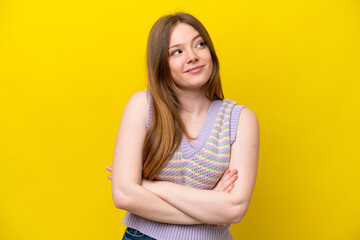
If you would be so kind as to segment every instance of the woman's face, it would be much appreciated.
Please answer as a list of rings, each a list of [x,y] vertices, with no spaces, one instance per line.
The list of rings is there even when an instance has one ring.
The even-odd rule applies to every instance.
[[[190,89],[198,89],[208,81],[211,75],[213,67],[213,64],[210,51],[197,31],[190,25],[184,23],[175,24],[170,36],[169,49],[169,64],[171,73],[173,80],[178,87],[183,90]]]

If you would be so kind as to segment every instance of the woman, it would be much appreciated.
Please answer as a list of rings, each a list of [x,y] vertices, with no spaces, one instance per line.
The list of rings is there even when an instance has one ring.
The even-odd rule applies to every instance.
[[[179,239],[232,239],[229,229],[231,223],[240,222],[247,211],[256,180],[259,143],[258,120],[253,112],[231,100],[224,99],[220,81],[218,60],[211,39],[203,25],[193,16],[182,12],[162,17],[153,26],[149,35],[147,50],[147,61],[149,89],[134,94],[129,100],[123,112],[116,143],[112,169],[107,167],[112,173],[112,191],[115,207],[128,211],[123,221],[127,228],[123,239],[156,239],[160,240]]]

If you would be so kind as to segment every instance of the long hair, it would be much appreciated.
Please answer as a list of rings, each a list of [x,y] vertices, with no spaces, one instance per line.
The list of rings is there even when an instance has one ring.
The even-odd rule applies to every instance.
[[[184,133],[189,139],[190,137],[180,116],[179,111],[182,107],[175,94],[181,94],[181,90],[177,88],[172,78],[168,61],[169,55],[168,51],[171,32],[175,25],[179,23],[184,23],[188,24],[198,31],[210,51],[213,63],[213,69],[210,78],[203,87],[207,97],[211,101],[224,98],[221,85],[219,71],[219,64],[212,41],[207,31],[200,21],[191,15],[184,13],[177,13],[161,17],[153,26],[149,34],[147,46],[147,71],[149,88],[153,97],[151,123],[145,137],[142,155],[143,163],[143,178],[153,180],[166,163],[172,156],[180,144]]]

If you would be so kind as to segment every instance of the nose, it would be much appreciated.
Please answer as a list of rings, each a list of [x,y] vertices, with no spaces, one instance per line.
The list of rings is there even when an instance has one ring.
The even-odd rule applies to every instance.
[[[193,50],[189,50],[188,52],[187,59],[187,63],[190,63],[197,62],[199,59],[195,51]]]

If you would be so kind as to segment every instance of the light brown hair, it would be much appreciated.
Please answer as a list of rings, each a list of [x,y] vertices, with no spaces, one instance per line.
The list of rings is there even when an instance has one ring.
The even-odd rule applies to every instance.
[[[147,59],[148,85],[153,97],[152,110],[152,120],[148,131],[146,135],[142,154],[143,162],[143,178],[153,180],[166,163],[172,156],[180,144],[184,133],[189,139],[190,137],[178,112],[182,108],[175,94],[181,94],[181,90],[177,88],[172,78],[168,61],[169,55],[168,51],[171,32],[175,25],[179,23],[184,23],[188,24],[198,31],[204,42],[210,51],[213,63],[213,69],[210,78],[203,87],[207,97],[211,101],[224,98],[221,85],[219,71],[219,64],[212,41],[207,31],[200,21],[191,15],[179,12],[174,14],[164,16],[157,20],[150,32],[147,45]]]

